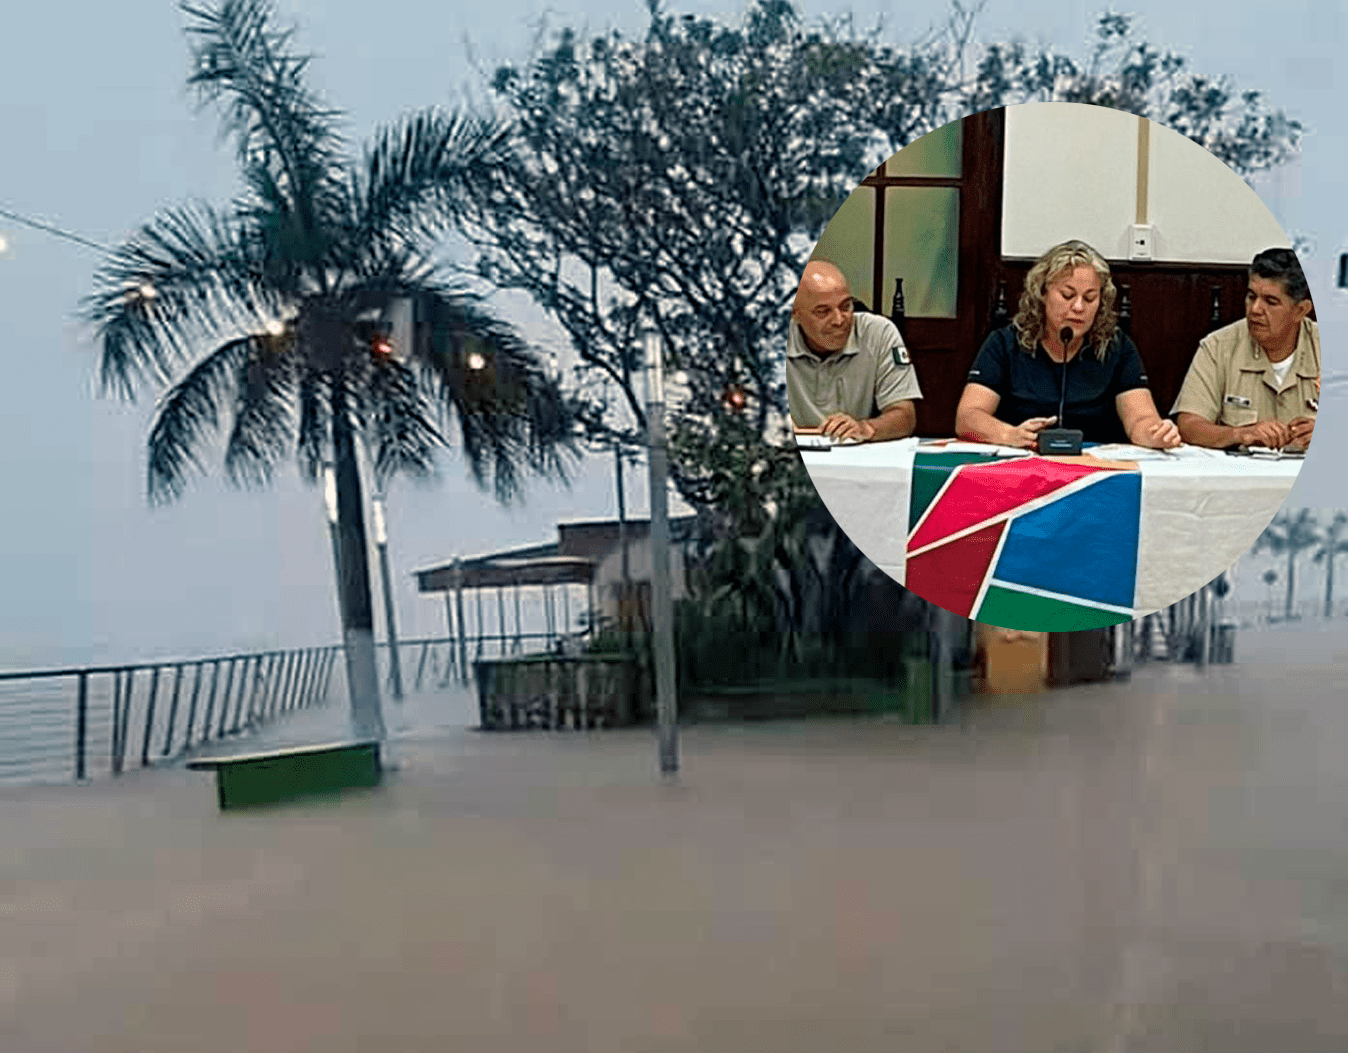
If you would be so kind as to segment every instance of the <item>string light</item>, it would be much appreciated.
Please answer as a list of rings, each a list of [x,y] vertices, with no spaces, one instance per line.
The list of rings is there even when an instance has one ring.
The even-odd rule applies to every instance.
[[[48,223],[25,216],[12,210],[0,207],[0,216],[29,227],[95,250],[105,255],[111,255],[114,250],[110,247],[83,236]],[[127,300],[151,301],[159,294],[153,284],[147,280],[134,289],[127,289]],[[0,255],[8,249],[8,241],[0,234]]]
[[[111,248],[83,236],[50,224],[30,218],[8,209],[0,208],[0,215],[10,220],[96,250],[107,255],[112,252]],[[5,240],[0,236],[0,251],[4,250]]]

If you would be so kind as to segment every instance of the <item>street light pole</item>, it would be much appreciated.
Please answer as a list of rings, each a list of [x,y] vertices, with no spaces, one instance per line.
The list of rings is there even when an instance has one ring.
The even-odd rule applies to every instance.
[[[669,566],[669,531],[667,497],[667,453],[664,414],[663,367],[659,334],[651,328],[645,335],[648,374],[647,411],[649,441],[650,533],[652,572],[652,621],[659,741],[659,761],[662,775],[675,775],[679,769],[679,758],[672,600]]]
[[[396,628],[394,604],[389,564],[385,511],[385,492],[380,488],[373,497],[373,524],[381,574],[387,638],[389,650],[390,676],[394,698],[400,702],[403,698],[403,691],[398,640]]]
[[[631,609],[632,603],[629,558],[626,508],[621,443],[614,443],[615,467],[621,576],[618,611],[619,629],[624,651],[630,650]]]

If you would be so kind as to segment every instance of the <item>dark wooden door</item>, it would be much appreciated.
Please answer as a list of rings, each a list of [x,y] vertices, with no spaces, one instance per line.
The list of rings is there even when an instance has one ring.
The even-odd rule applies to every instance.
[[[862,182],[875,188],[874,272],[870,296],[871,308],[889,317],[893,311],[893,281],[886,288],[885,276],[902,270],[893,245],[886,242],[887,214],[903,207],[903,193],[912,188],[949,188],[955,195],[958,210],[957,259],[951,262],[956,276],[954,310],[925,316],[911,304],[903,323],[904,337],[917,369],[924,398],[918,403],[917,434],[924,436],[953,436],[955,411],[971,359],[987,332],[993,304],[988,291],[994,287],[999,262],[1004,131],[1004,111],[998,108],[962,119],[959,169],[936,175],[896,174],[891,159]]]

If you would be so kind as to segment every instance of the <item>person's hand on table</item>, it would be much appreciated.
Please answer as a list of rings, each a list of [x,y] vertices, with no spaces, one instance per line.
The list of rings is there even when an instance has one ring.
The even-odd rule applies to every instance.
[[[1057,416],[1047,417],[1030,418],[1011,430],[1010,439],[1002,444],[1020,448],[1034,448],[1037,444],[1037,436],[1040,431],[1053,425],[1057,420]]]
[[[1133,445],[1154,449],[1172,449],[1181,445],[1182,441],[1178,428],[1173,421],[1159,418],[1139,429],[1139,434],[1131,439]]]
[[[858,420],[844,413],[834,413],[824,419],[820,428],[821,433],[834,439],[854,439],[860,441],[868,441],[874,436],[875,432],[874,426],[869,422],[864,420]]]
[[[1315,418],[1305,416],[1296,418],[1289,423],[1290,438],[1288,444],[1304,450],[1309,445],[1312,438],[1315,422]]]
[[[1235,438],[1240,446],[1261,446],[1273,449],[1280,449],[1292,442],[1292,432],[1289,425],[1275,420],[1269,420],[1235,428]]]

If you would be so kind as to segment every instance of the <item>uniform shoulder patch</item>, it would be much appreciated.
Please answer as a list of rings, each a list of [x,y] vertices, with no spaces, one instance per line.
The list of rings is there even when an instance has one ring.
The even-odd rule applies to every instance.
[[[892,357],[896,366],[903,367],[910,365],[910,359],[906,348],[902,345],[897,345],[892,350]]]

